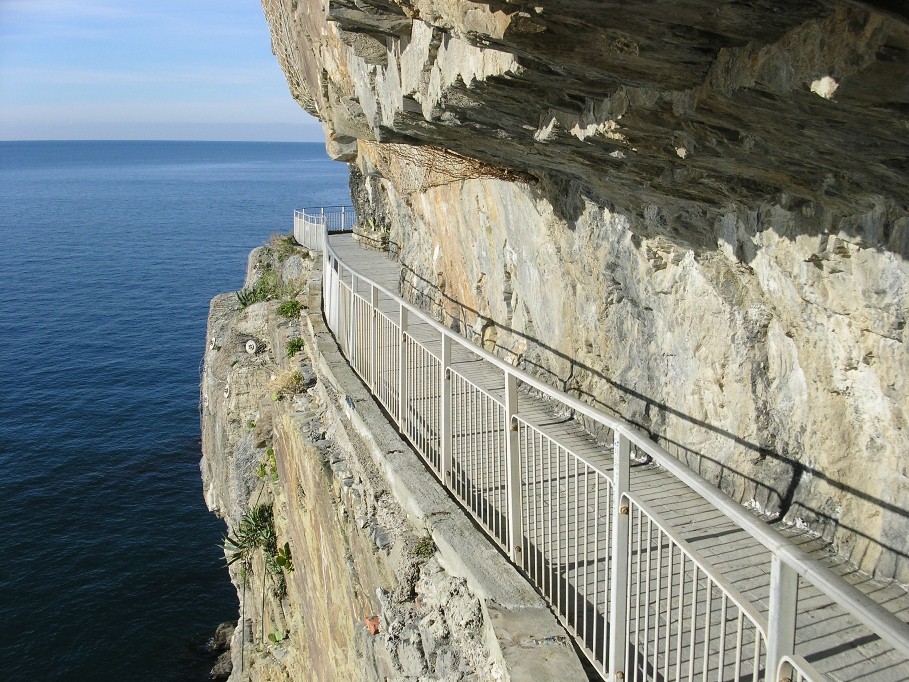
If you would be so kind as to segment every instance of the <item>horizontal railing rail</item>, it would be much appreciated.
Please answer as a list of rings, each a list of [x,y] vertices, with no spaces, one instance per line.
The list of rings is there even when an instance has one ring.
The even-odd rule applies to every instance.
[[[343,261],[328,243],[328,219],[310,220],[311,213],[300,218],[323,232],[323,313],[345,356],[437,477],[542,592],[598,671],[612,679],[648,679],[651,673],[670,678],[775,680],[782,669],[799,669],[805,680],[818,680],[819,673],[795,652],[799,577],[833,599],[901,655],[909,658],[909,627],[685,465],[636,428],[550,386],[465,339]],[[770,583],[766,617],[636,494],[631,475],[631,449],[650,458],[768,550]],[[519,408],[519,383],[604,426],[612,435],[611,465],[562,444]],[[453,350],[484,363],[480,376],[499,373],[495,387],[483,386],[453,361]],[[422,343],[411,331],[417,322],[434,337]],[[379,310],[382,295],[389,310]]]

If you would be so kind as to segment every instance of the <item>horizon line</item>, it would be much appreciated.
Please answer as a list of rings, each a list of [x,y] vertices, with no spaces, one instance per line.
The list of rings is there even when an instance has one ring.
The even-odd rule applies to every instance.
[[[23,143],[46,142],[115,142],[119,143],[128,142],[170,142],[193,143],[252,143],[275,144],[324,144],[324,140],[320,141],[304,140],[267,140],[245,139],[204,139],[150,138],[146,139],[134,138],[37,138],[33,139],[0,139],[0,143]]]

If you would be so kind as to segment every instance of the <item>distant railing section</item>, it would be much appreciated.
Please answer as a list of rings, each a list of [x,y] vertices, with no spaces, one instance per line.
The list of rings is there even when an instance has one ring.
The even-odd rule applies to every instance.
[[[824,679],[805,659],[795,654],[799,577],[815,585],[901,654],[909,658],[909,627],[814,559],[631,426],[553,388],[473,344],[342,262],[324,234],[323,309],[327,323],[349,362],[440,481],[542,592],[597,670],[608,680],[795,680],[813,682]],[[632,474],[631,451],[647,455],[769,550],[770,591],[767,617],[640,498]],[[519,383],[604,426],[612,438],[612,468],[604,470],[549,436],[544,428],[519,408]],[[484,374],[500,376],[501,390],[482,389],[452,361],[452,349],[457,346],[485,362]],[[430,325],[438,337],[432,344],[421,343],[408,331],[412,319]],[[305,225],[348,225],[346,217],[300,216]],[[380,293],[392,300],[393,314],[379,309]]]
[[[295,210],[293,236],[298,243],[313,251],[322,251],[326,232],[332,234],[352,231],[357,221],[356,214],[352,206],[334,206],[330,207],[307,208]]]

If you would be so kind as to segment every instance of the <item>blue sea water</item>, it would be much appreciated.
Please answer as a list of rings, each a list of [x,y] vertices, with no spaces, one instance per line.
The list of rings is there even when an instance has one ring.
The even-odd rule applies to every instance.
[[[275,232],[290,232],[294,207],[347,203],[347,166],[328,160],[321,144],[142,142],[0,142],[0,601],[0,677],[5,680],[205,680],[211,664],[196,649],[221,621],[237,618],[236,595],[228,580],[219,545],[224,526],[204,508],[199,473],[198,381],[209,299],[217,293],[241,287],[247,252]]]

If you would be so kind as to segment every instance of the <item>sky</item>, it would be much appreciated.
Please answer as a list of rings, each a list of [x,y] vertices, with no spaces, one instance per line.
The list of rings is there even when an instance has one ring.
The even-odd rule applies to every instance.
[[[292,99],[283,74],[271,50],[268,27],[258,0],[0,0],[0,140],[85,139],[323,141],[321,125]]]

